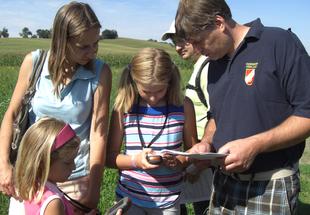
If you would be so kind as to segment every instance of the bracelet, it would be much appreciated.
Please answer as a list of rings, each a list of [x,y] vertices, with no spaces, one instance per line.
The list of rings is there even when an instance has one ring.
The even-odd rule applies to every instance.
[[[132,155],[131,158],[131,164],[133,168],[137,168],[136,160],[135,159],[136,155]]]

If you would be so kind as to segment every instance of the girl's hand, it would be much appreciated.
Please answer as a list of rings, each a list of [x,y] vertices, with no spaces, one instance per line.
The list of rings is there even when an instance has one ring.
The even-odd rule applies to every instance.
[[[4,195],[11,196],[17,199],[18,199],[16,195],[13,183],[13,167],[11,164],[7,163],[6,164],[2,164],[0,167],[0,190]]]
[[[144,149],[139,153],[140,154],[135,155],[133,162],[136,164],[137,168],[144,169],[142,170],[158,168],[159,166],[160,165],[151,164],[148,162],[146,158],[147,154],[154,154],[154,151],[152,149],[148,148]]]

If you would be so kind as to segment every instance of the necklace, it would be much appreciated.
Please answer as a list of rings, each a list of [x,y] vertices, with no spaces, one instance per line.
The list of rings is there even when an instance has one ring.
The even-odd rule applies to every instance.
[[[150,148],[150,147],[160,136],[162,134],[167,122],[168,116],[168,102],[166,102],[166,106],[165,120],[159,132],[153,138],[148,144],[147,147],[143,137],[140,125],[139,118],[140,99],[140,95],[138,98],[138,102],[136,118],[138,127],[138,131],[139,137],[141,144],[142,148]]]

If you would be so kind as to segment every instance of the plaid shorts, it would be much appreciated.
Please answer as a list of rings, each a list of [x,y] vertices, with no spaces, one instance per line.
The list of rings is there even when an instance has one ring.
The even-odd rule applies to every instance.
[[[294,175],[278,179],[266,181],[241,181],[223,173],[218,170],[215,173],[213,183],[213,188],[211,196],[211,200],[208,214],[221,214],[234,215],[232,214],[241,215],[260,215],[271,214],[276,215],[297,214],[297,208],[298,194],[300,190],[300,184],[299,173],[295,173]]]

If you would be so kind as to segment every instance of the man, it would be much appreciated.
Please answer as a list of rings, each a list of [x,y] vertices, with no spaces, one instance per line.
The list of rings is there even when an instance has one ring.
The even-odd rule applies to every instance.
[[[298,162],[303,153],[305,140],[310,135],[310,90],[308,86],[310,82],[310,58],[299,40],[292,32],[277,28],[263,26],[259,19],[243,26],[233,20],[229,7],[224,0],[181,0],[176,17],[176,25],[177,35],[187,39],[203,54],[215,60],[226,56],[230,57],[226,72],[217,83],[210,98],[212,117],[206,128],[207,132],[208,145],[204,143],[196,144],[190,151],[210,151],[211,143],[217,152],[228,154],[225,158],[221,160],[221,166],[215,173],[213,185],[214,189],[211,196],[210,214],[268,214],[272,212],[276,214],[295,214],[297,210],[297,202],[300,185],[298,171]]]

